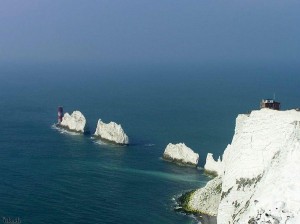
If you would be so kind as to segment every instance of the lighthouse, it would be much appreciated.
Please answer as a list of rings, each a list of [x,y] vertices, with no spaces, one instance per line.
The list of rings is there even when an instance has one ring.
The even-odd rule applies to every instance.
[[[59,125],[62,121],[63,115],[63,107],[61,106],[59,107],[58,108],[58,123]]]

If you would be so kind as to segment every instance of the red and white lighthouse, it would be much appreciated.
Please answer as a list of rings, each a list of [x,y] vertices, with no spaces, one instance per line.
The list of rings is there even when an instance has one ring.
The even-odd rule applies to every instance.
[[[58,123],[59,125],[62,121],[63,115],[63,107],[59,106],[61,107],[58,107]]]

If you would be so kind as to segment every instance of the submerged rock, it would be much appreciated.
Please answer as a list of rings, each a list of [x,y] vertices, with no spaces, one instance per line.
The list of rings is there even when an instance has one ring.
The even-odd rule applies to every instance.
[[[166,148],[163,154],[163,158],[167,160],[171,161],[185,165],[190,165],[197,166],[199,157],[199,154],[195,153],[193,150],[188,147],[183,143],[175,144],[169,143]]]
[[[86,122],[86,120],[83,114],[79,111],[75,111],[70,115],[69,113],[65,113],[62,119],[62,121],[58,126],[68,129],[68,130],[77,132],[84,133],[87,131]]]
[[[107,124],[101,121],[103,120],[99,119],[98,121],[96,130],[94,135],[99,137],[107,141],[119,144],[127,144],[129,143],[129,139],[127,135],[125,133],[120,124],[116,124],[115,122],[111,122]]]
[[[212,153],[208,153],[207,155],[206,162],[204,168],[206,172],[211,173],[212,173],[218,176],[223,174],[224,173],[224,169],[223,164],[220,158],[220,156],[216,162],[213,158],[213,154]]]

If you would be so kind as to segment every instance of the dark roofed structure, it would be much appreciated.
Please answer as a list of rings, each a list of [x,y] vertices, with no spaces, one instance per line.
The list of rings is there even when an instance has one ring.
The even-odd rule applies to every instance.
[[[267,108],[276,110],[280,110],[280,102],[276,102],[275,100],[271,99],[263,99],[260,104],[260,108]]]

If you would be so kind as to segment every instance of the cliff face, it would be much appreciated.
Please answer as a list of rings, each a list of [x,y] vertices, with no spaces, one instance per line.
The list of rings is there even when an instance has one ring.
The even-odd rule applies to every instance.
[[[114,123],[116,122],[111,122],[107,124],[101,121],[101,119],[98,120],[98,121],[96,130],[94,135],[99,137],[105,140],[119,144],[128,144],[129,142],[128,136],[125,133],[121,126],[121,125]]]
[[[72,131],[74,131],[84,133],[86,130],[86,120],[83,114],[79,111],[75,111],[70,115],[69,113],[65,113],[60,124],[60,126],[62,126]]]
[[[300,113],[294,110],[286,111],[278,111],[266,109],[258,111],[254,111],[249,115],[241,115],[237,116],[235,134],[231,144],[227,146],[223,156],[224,174],[222,181],[222,192],[221,200],[218,211],[218,223],[295,223],[294,221],[299,214],[300,208]]]
[[[190,165],[197,166],[199,157],[199,154],[195,153],[193,150],[188,147],[183,143],[175,144],[169,143],[166,148],[163,154],[163,158],[167,159],[165,160],[173,161],[177,163]]]
[[[224,169],[223,164],[220,158],[220,156],[216,162],[213,158],[213,154],[209,153],[208,152],[206,160],[206,164],[205,164],[204,168],[206,172],[211,173],[216,175],[221,176],[223,175]]]
[[[300,113],[295,110],[285,111],[278,111],[266,109],[251,112],[249,115],[239,115],[236,120],[236,124],[235,133],[231,144],[225,149],[222,163],[213,163],[209,157],[209,163],[215,165],[221,179],[222,190],[219,196],[220,200],[217,212],[217,218],[218,224],[241,223],[241,224],[248,223],[254,224],[259,223],[268,223],[279,224],[288,223],[293,224],[300,223],[300,132]],[[210,197],[206,197],[207,203],[215,203]],[[196,199],[200,205],[201,195],[195,195]],[[200,208],[194,207],[198,212],[202,212]],[[215,188],[219,187],[215,183]],[[195,200],[191,204],[195,204]]]
[[[189,211],[195,212],[199,211],[203,214],[206,214],[212,216],[216,216],[218,211],[218,207],[220,202],[221,196],[220,198],[222,187],[222,178],[223,177],[219,176],[208,182],[206,186],[202,188],[195,190],[197,191],[192,192],[190,199],[185,209]]]

